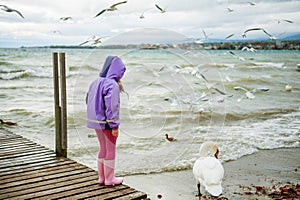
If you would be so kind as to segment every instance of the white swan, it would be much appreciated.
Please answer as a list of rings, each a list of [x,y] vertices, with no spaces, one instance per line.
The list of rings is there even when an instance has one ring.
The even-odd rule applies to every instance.
[[[199,197],[206,191],[212,195],[213,196],[217,196],[221,195],[222,191],[222,185],[221,187],[222,180],[224,176],[224,169],[218,158],[219,151],[217,146],[216,143],[212,142],[206,142],[201,145],[200,150],[200,157],[194,164],[193,169],[193,173],[195,178],[197,182],[198,193]]]

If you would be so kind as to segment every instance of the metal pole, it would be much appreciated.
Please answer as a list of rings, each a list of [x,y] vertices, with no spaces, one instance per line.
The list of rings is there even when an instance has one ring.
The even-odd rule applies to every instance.
[[[61,135],[61,108],[59,102],[59,80],[58,61],[58,54],[59,53],[55,52],[52,54],[53,62],[53,71],[54,89],[54,102],[55,120],[55,151],[57,156],[62,156],[62,152]]]
[[[59,53],[60,69],[60,74],[61,92],[61,133],[62,133],[61,137],[62,151],[62,155],[63,157],[67,157],[67,105],[66,86],[66,79],[65,60],[65,53]]]

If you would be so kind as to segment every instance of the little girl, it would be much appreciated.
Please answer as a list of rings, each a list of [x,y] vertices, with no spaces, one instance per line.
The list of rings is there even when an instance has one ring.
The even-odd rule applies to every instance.
[[[108,56],[105,62],[99,77],[94,81],[90,85],[86,100],[87,106],[87,127],[90,128],[95,129],[98,139],[100,145],[100,149],[98,155],[98,172],[99,178],[98,182],[100,185],[111,186],[122,184],[124,178],[116,178],[114,175],[115,160],[116,152],[116,143],[118,135],[119,122],[120,98],[120,92],[124,91],[120,80],[123,76],[126,70],[125,66],[119,57],[115,56]]]

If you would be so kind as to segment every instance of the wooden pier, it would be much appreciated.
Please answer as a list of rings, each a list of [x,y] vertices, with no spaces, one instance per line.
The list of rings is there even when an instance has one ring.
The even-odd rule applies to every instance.
[[[98,176],[96,171],[74,161],[70,159],[62,157],[57,157],[55,152],[31,141],[23,137],[0,128],[0,199],[98,199],[102,200],[107,199],[130,200],[128,199],[137,200],[147,199],[147,194],[136,190],[126,185],[121,185],[109,188],[104,186],[99,186],[97,183]]]

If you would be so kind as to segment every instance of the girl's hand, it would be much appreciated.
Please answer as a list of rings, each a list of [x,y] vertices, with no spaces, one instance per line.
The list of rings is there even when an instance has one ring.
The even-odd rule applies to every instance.
[[[118,137],[118,129],[113,130],[115,129],[112,130],[112,134],[114,137]]]

